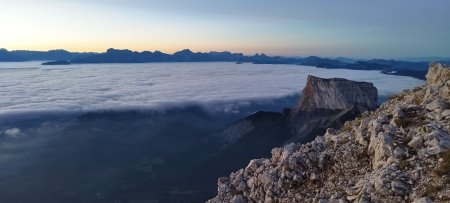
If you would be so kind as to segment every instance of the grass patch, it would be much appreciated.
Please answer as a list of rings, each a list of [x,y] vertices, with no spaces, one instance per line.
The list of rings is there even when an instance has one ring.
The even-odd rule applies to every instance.
[[[353,127],[351,122],[346,122],[342,128],[341,128],[340,132],[350,132],[351,131]]]
[[[363,152],[357,154],[356,156],[357,160],[362,160],[366,158],[368,158],[367,148],[365,148]]]
[[[412,123],[410,119],[406,119],[396,118],[394,119],[394,123],[398,126],[404,127],[405,128],[411,125]]]
[[[417,96],[413,98],[412,101],[413,104],[418,105],[422,103],[422,99],[419,97]]]
[[[411,168],[410,162],[406,160],[401,160],[399,164],[399,168],[402,170],[405,170],[407,168]]]
[[[353,120],[345,122],[343,126],[340,129],[337,134],[345,132],[352,132],[350,131],[354,128],[353,127],[357,128],[361,125],[362,121],[362,118],[360,117],[358,117]]]
[[[392,114],[388,114],[387,117],[387,119],[391,120],[393,117],[393,115]]]
[[[400,118],[396,118],[393,120],[396,125],[404,128],[412,126],[419,126],[427,124],[426,119],[423,114],[421,110],[412,108],[410,109],[406,109],[404,117]]]
[[[353,125],[356,126],[360,126],[362,122],[363,121],[359,118],[358,118],[353,121],[352,122]]]
[[[416,87],[412,90],[416,92],[417,91],[419,91],[423,89],[423,87],[421,86],[417,86],[419,87]]]
[[[402,100],[403,99],[405,95],[402,93],[398,93],[400,94],[394,94],[390,96],[389,95],[389,100],[397,99],[398,100]]]
[[[424,191],[423,191],[421,196],[424,197],[428,197],[434,200],[436,196],[435,196],[439,190],[440,191],[443,187],[444,186],[428,185],[426,187],[425,185]]]
[[[434,171],[435,174],[439,176],[450,175],[450,150],[447,150],[447,151],[441,154],[441,159],[442,157],[443,161],[439,163],[437,168]]]

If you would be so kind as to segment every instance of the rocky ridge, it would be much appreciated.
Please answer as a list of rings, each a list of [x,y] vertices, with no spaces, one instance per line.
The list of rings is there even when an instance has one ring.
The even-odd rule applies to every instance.
[[[314,141],[304,144],[291,144],[272,150],[272,157],[268,159],[257,159],[250,161],[247,167],[218,180],[218,195],[207,202],[331,202],[422,202],[450,202],[450,72],[449,66],[441,64],[431,64],[427,76],[427,84],[412,90],[406,90],[390,99],[373,112],[367,113],[352,121],[347,122],[340,130],[330,129],[322,136],[316,137]]]

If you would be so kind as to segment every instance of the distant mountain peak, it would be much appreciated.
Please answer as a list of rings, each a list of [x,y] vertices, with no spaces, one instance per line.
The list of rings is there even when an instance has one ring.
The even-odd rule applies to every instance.
[[[120,49],[110,48],[108,49],[107,49],[106,53],[132,53],[134,52],[128,49]]]
[[[195,52],[193,52],[189,49],[183,49],[183,50],[176,52],[175,55],[180,54],[184,54],[184,55],[188,54],[192,54]]]

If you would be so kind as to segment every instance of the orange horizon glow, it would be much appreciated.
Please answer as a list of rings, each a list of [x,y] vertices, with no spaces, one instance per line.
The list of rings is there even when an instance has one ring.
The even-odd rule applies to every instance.
[[[54,45],[40,44],[24,46],[18,45],[19,46],[0,47],[0,48],[4,48],[10,51],[17,50],[45,51],[56,50],[65,50],[71,52],[86,52],[101,53],[106,52],[106,50],[110,48],[119,49],[127,49],[132,51],[136,51],[140,52],[145,51],[160,51],[164,53],[172,54],[176,52],[180,51],[184,49],[189,49],[194,52],[227,51],[234,53],[242,53],[245,55],[253,55],[259,53],[259,54],[263,53],[268,55],[287,56],[303,56],[308,54],[308,52],[303,52],[300,50],[292,50],[280,48],[279,49],[270,47],[252,47],[243,49],[235,47],[222,48],[226,46],[222,46],[177,46],[169,47],[161,45],[157,46],[134,45],[120,45],[114,46],[102,45],[98,46],[94,45],[88,43],[88,46],[83,44],[72,45],[66,44],[59,44],[62,46]]]

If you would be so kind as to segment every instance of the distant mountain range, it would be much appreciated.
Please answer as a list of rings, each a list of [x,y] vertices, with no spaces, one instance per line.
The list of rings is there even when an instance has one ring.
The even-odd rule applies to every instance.
[[[92,63],[138,63],[161,62],[234,62],[241,63],[245,62],[259,64],[290,64],[314,66],[321,68],[336,69],[371,70],[378,70],[385,74],[400,75],[408,76],[420,79],[425,79],[425,75],[431,60],[417,61],[388,60],[382,59],[362,60],[339,57],[337,58],[325,58],[314,56],[304,57],[306,58],[292,57],[268,56],[264,54],[256,54],[252,56],[246,56],[241,53],[221,52],[193,52],[187,49],[172,54],[168,54],[158,51],[151,52],[149,51],[138,52],[129,50],[109,49],[103,53],[86,53],[70,52],[63,50],[39,51],[27,51],[21,50],[13,51],[9,51],[5,49],[0,49],[0,62],[16,62],[38,60],[51,60],[42,65],[62,65]],[[436,59],[449,59],[447,58],[439,58],[433,57]],[[438,61],[445,63],[450,61]]]
[[[19,50],[9,51],[5,49],[0,49],[0,62],[19,62],[37,60],[71,60],[76,58],[80,58],[89,57],[97,54],[98,53],[93,53],[87,52],[89,53],[70,52],[65,50],[59,49],[60,50],[41,51]]]

